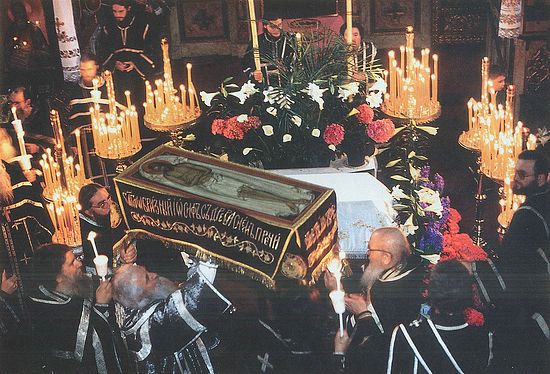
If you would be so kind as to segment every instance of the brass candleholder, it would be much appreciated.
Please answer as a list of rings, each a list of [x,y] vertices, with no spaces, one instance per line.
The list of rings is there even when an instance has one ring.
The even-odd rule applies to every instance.
[[[181,131],[194,125],[201,114],[197,91],[193,84],[191,75],[192,65],[188,62],[186,66],[188,87],[186,89],[184,85],[180,85],[180,94],[178,95],[173,82],[171,64],[169,54],[169,48],[167,40],[165,38],[161,40],[161,45],[163,56],[164,80],[156,80],[154,91],[150,82],[146,81],[146,96],[144,122],[149,129],[160,132],[170,132],[172,143],[176,146],[181,146],[183,143],[179,141]]]
[[[392,117],[404,119],[412,119],[421,124],[433,121],[441,115],[441,108],[438,98],[438,55],[434,54],[432,58],[433,62],[433,75],[430,66],[430,49],[421,49],[421,60],[416,59],[414,53],[414,34],[412,26],[408,26],[406,32],[406,46],[400,46],[400,60],[396,60],[396,53],[392,50],[388,52],[389,62],[389,70],[384,71],[385,81],[389,88],[381,108],[384,113]]]

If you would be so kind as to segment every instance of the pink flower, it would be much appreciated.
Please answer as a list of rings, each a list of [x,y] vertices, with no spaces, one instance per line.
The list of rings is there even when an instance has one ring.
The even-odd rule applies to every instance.
[[[362,124],[367,125],[371,123],[374,117],[374,111],[366,104],[362,104],[357,107],[357,110],[360,112],[355,114],[357,118]]]
[[[225,120],[223,119],[215,119],[212,123],[212,134],[217,135],[222,135],[226,138],[236,140],[242,140],[247,132],[252,129],[257,129],[261,124],[259,117],[255,116],[246,117],[246,120],[242,121],[237,120],[239,116],[234,116]]]
[[[477,310],[473,308],[468,308],[464,310],[464,315],[467,323],[472,326],[483,326],[485,322],[483,314]]]
[[[393,123],[390,119],[380,119],[382,120],[377,120],[370,123],[367,127],[367,135],[377,143],[384,143],[388,141],[393,135],[395,130],[395,127]]]
[[[325,130],[323,136],[324,141],[328,144],[330,145],[334,145],[335,146],[340,144],[344,138],[345,133],[344,129],[341,125],[333,123],[329,125],[328,125]]]
[[[211,130],[212,134],[217,135],[223,135],[223,131],[225,128],[225,120],[223,119],[215,119],[212,123]]]

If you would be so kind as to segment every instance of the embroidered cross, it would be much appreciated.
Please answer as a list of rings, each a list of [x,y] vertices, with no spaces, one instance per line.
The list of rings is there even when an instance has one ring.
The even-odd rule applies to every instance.
[[[61,22],[57,16],[55,19],[55,25],[57,32],[57,34],[60,34],[61,32],[61,27],[64,26],[64,22]]]
[[[26,265],[28,265],[28,260],[31,260],[32,258],[33,257],[28,257],[27,258],[26,253],[24,253],[22,258],[18,261],[21,262],[25,262]]]
[[[257,358],[260,362],[262,364],[261,369],[262,372],[265,373],[267,368],[272,369],[274,368],[272,364],[270,363],[269,362],[269,354],[266,352],[264,356],[265,357],[262,357],[258,355]]]

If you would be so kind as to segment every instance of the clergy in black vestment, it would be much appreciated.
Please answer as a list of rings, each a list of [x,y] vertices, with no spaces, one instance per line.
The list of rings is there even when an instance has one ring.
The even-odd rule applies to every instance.
[[[113,18],[102,27],[98,42],[98,56],[103,69],[112,71],[118,101],[125,104],[124,91],[129,90],[135,103],[144,103],[145,89],[144,80],[154,72],[156,62],[155,51],[159,50],[160,40],[152,40],[152,32],[151,27],[143,15],[134,13],[130,1],[124,0],[116,0],[112,2]]]
[[[129,373],[127,353],[115,320],[114,306],[111,302],[112,290],[110,280],[103,281],[95,288],[91,280],[82,271],[82,264],[74,255],[70,247],[60,244],[47,244],[36,251],[34,265],[34,275],[37,286],[29,300],[29,307],[33,329],[33,341],[36,349],[43,359],[49,373]]]
[[[472,279],[467,269],[459,262],[454,260],[439,263],[432,272],[430,279],[429,292],[431,309],[429,318],[423,318],[415,320],[409,324],[399,324],[393,331],[390,342],[387,373],[484,373],[491,363],[492,355],[492,334],[482,327],[482,318],[467,318],[465,312],[472,304]]]
[[[362,275],[361,282],[363,293],[345,295],[346,309],[351,313],[349,332],[353,337],[350,348],[346,354],[348,363],[353,368],[360,370],[367,362],[372,373],[376,373],[384,370],[385,361],[381,359],[385,354],[390,335],[394,327],[401,323],[406,323],[418,317],[423,300],[422,292],[425,287],[423,282],[426,275],[426,263],[419,257],[411,254],[409,243],[404,235],[397,227],[378,228],[373,232],[369,241],[367,254],[369,262]],[[325,283],[329,289],[334,289],[331,275],[326,272]]]
[[[254,62],[254,53],[251,42],[249,45],[243,59],[243,64],[244,72],[249,78],[260,82],[264,81],[268,85],[281,85],[280,74],[274,62],[277,61],[289,68],[291,62],[294,57],[294,51],[288,35],[283,32],[283,19],[273,14],[266,14],[263,21],[264,27],[264,32],[258,36],[258,44],[261,66],[260,70],[257,70]]]
[[[201,263],[190,268],[187,281],[180,288],[168,279],[147,271],[144,267],[136,265],[123,265],[116,271],[113,279],[114,299],[125,307],[125,319],[122,331],[126,338],[129,350],[134,359],[137,373],[188,373],[193,374],[218,372],[209,352],[219,344],[218,338],[210,334],[211,325],[225,312],[232,310],[231,303],[217,291],[212,284],[216,271],[212,264]]]
[[[95,256],[91,243],[87,238],[91,231],[96,232],[95,241],[98,254],[108,256],[110,266],[113,266],[114,257],[113,254],[113,247],[124,235],[124,226],[118,205],[113,201],[110,192],[104,187],[96,183],[92,183],[81,187],[79,194],[79,202],[81,209],[79,216],[83,251],[84,256],[83,261],[87,272],[95,273],[93,260]]]
[[[526,200],[516,211],[504,237],[500,258],[502,274],[507,286],[503,314],[508,323],[502,326],[499,332],[509,338],[509,347],[514,347],[507,356],[514,366],[520,365],[526,373],[547,373],[550,369],[550,198],[550,185],[548,181],[549,163],[542,151],[523,151],[518,157],[512,188],[513,192],[518,195],[525,195]]]

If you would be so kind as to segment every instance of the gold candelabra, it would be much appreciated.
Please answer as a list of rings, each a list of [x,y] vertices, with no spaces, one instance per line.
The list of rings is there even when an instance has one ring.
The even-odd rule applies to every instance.
[[[67,155],[65,150],[64,139],[59,118],[58,111],[53,110],[49,113],[55,139],[55,153],[48,148],[40,161],[43,173],[45,186],[43,192],[44,198],[49,201],[47,209],[54,226],[54,234],[52,240],[73,247],[81,245],[79,214],[78,194],[81,187],[89,182],[85,177],[82,164],[75,164],[73,157]],[[82,151],[80,143],[77,141],[77,150],[80,160]]]
[[[150,82],[146,80],[146,96],[144,121],[147,127],[155,131],[175,132],[195,123],[197,119],[201,114],[197,92],[191,77],[192,65],[188,62],[186,66],[187,72],[187,90],[183,84],[179,86],[180,92],[179,96],[174,87],[171,64],[169,54],[169,48],[167,40],[164,37],[161,41],[161,45],[163,56],[164,80],[159,79],[154,82],[156,87],[154,90]]]
[[[421,49],[421,60],[416,59],[414,52],[414,34],[412,26],[408,26],[406,32],[406,46],[400,46],[400,59],[398,60],[394,50],[388,51],[389,63],[389,70],[384,70],[384,77],[389,89],[385,96],[382,111],[392,117],[413,119],[419,123],[427,123],[439,117],[441,109],[438,99],[438,55],[434,54],[432,58],[433,62],[433,74],[430,65],[430,49]]]
[[[101,92],[97,88],[98,81],[94,79],[94,89],[91,93],[93,100],[93,104],[90,108],[91,121],[95,150],[97,155],[102,158],[118,160],[127,158],[138,152],[141,148],[139,125],[136,108],[132,105],[129,91],[125,92],[127,107],[116,102],[114,86],[113,80],[111,72],[107,71],[104,74],[107,92],[108,113],[102,113],[100,104],[104,104],[105,100],[101,99]]]

